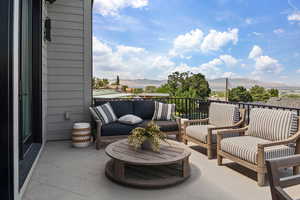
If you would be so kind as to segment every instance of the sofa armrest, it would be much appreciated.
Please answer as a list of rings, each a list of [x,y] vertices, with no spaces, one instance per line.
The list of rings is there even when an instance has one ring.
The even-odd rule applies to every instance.
[[[96,120],[97,130],[96,135],[97,133],[96,138],[96,149],[100,149],[100,144],[101,132],[102,124],[101,120]]]

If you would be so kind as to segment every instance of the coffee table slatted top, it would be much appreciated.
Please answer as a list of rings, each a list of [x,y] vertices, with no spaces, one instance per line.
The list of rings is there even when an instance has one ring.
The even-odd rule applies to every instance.
[[[139,149],[135,150],[133,147],[128,144],[128,140],[126,139],[108,145],[105,151],[106,151],[107,155],[114,159],[131,164],[140,165],[154,165],[171,164],[178,161],[182,160],[187,157],[189,157],[191,153],[188,147],[181,143],[172,140],[168,140],[169,144],[165,143],[162,143],[159,152],[155,152],[150,150],[145,150]]]

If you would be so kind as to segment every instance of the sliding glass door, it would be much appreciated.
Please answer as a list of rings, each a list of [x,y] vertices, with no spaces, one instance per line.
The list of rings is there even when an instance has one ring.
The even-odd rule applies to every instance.
[[[20,79],[20,122],[21,128],[20,135],[21,157],[25,154],[31,145],[33,141],[32,135],[33,133],[32,127],[33,111],[33,106],[32,102],[33,96],[32,88],[33,78],[33,57],[32,44],[33,36],[32,31],[33,33],[32,24],[32,0],[23,0],[22,2],[21,33],[22,31],[21,38],[21,56]]]
[[[42,145],[42,135],[43,131],[42,120],[42,48],[42,38],[43,34],[42,27],[42,0],[20,0],[20,49],[19,82],[19,125],[20,129],[19,134],[19,185],[20,189],[26,180],[26,179]]]

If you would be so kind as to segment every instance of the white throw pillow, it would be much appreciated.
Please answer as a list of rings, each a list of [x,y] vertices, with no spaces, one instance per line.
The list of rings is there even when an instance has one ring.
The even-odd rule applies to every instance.
[[[125,124],[134,125],[142,122],[143,120],[139,117],[132,114],[128,114],[126,115],[125,115],[119,118],[118,121],[121,123]]]

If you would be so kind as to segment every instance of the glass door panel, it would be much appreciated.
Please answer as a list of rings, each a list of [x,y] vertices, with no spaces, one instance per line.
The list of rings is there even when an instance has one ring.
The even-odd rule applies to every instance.
[[[22,0],[22,40],[21,44],[22,48],[21,56],[20,83],[20,101],[21,109],[20,107],[21,115],[21,138],[22,150],[23,154],[25,153],[32,142],[32,83],[32,26],[32,0]]]

